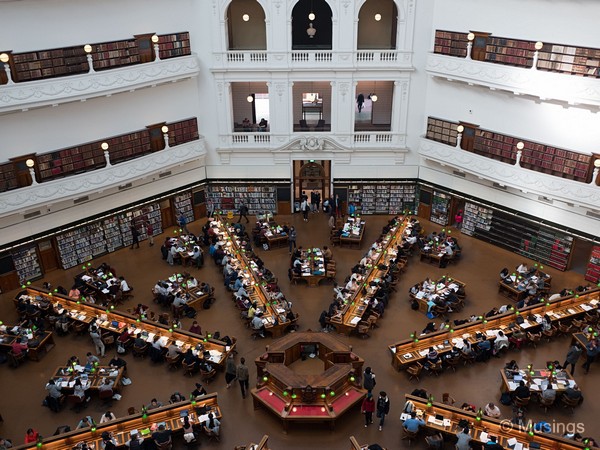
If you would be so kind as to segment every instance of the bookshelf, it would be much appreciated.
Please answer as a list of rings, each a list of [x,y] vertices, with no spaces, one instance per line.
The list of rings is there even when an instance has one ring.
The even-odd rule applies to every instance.
[[[31,281],[42,277],[43,275],[41,266],[39,262],[36,246],[31,246],[29,247],[21,248],[12,253],[12,257],[15,269],[16,269],[21,285],[27,281]]]
[[[442,54],[459,57],[466,57],[467,53],[468,33],[455,32],[440,30],[436,30],[435,34],[434,53]]]
[[[271,186],[251,185],[209,185],[207,188],[207,197],[212,201],[216,211],[223,211],[225,212],[232,211],[236,214],[243,199],[249,210],[249,214],[255,214],[270,211],[277,214],[277,209],[276,188]]]
[[[453,146],[457,146],[457,136],[458,134],[457,129],[458,123],[448,121],[432,117],[428,117],[426,138],[447,144]]]
[[[123,240],[120,227],[119,221],[117,217],[110,217],[112,218],[105,219],[102,224],[104,229],[107,249],[108,252],[111,252],[123,247]]]
[[[517,151],[516,146],[520,139],[485,130],[477,129],[475,132],[475,136],[473,148],[473,152],[480,155],[512,164],[516,162]]]
[[[463,224],[461,228],[461,233],[472,236],[480,229],[485,231],[489,231],[491,224],[491,219],[493,214],[493,210],[470,202],[465,203],[463,218]]]
[[[448,225],[449,217],[449,209],[451,197],[450,195],[436,191],[433,192],[432,200],[430,220],[435,223],[445,226]]]
[[[537,68],[541,70],[564,73],[581,76],[594,77],[600,77],[600,49],[579,47],[565,45],[545,43],[539,53]]]
[[[109,145],[109,152],[111,164],[117,164],[124,161],[132,159],[151,153],[150,138],[149,130],[141,130],[136,132],[110,138],[105,140]]]
[[[153,225],[153,236],[162,233],[162,221],[160,209],[160,205],[156,203],[153,204],[145,205],[144,207],[132,210],[122,213],[117,216],[123,244],[123,246],[130,246],[132,243],[131,224],[134,223],[139,233],[138,239],[140,242],[148,238],[145,225],[147,222]]]
[[[485,56],[485,61],[496,63],[522,67],[531,67],[533,64],[533,57],[535,50],[535,42],[499,37],[493,37],[489,36],[487,42]]]
[[[159,39],[158,43],[159,47],[159,55],[161,59],[166,59],[181,56],[191,55],[191,51],[189,32],[181,32],[162,35],[158,35]]]
[[[173,202],[176,224],[181,213],[186,219],[186,223],[190,223],[194,221],[194,214],[192,200],[192,196],[191,192],[188,192],[178,195],[173,198]]]
[[[11,53],[11,64],[14,82],[23,82],[88,73],[89,69],[87,58],[84,48],[85,42],[76,46],[32,51],[20,53]],[[94,70],[99,71],[147,62],[143,55],[149,45],[148,40],[133,37],[128,39],[91,44]],[[191,51],[189,32],[180,32],[159,36],[159,52],[161,59],[190,55]],[[152,36],[151,32],[145,36]]]
[[[360,184],[352,184],[348,186],[348,203],[353,202],[356,207],[356,212],[363,215],[374,214],[399,214],[406,210],[414,211],[416,209],[417,189],[415,183],[405,184],[391,183],[387,184],[364,183]]]
[[[16,172],[12,163],[6,163],[0,165],[0,192],[4,192],[13,189],[18,188],[19,186],[16,175]]]
[[[173,146],[184,143],[199,139],[198,127],[196,118],[191,118],[176,122],[167,124],[169,129],[168,133],[169,137],[169,145]]]
[[[585,277],[586,280],[595,283],[600,283],[600,246],[594,246],[588,263],[586,272]]]
[[[57,248],[62,268],[67,269],[90,260],[107,252],[106,242],[103,229],[98,222],[94,224],[86,225],[69,231],[60,235],[56,236]]]
[[[106,162],[102,150],[100,146],[103,141],[98,141],[93,143],[84,144],[77,147],[63,149],[44,154],[36,155],[37,165],[40,181],[46,181],[78,173],[96,169],[105,166]]]

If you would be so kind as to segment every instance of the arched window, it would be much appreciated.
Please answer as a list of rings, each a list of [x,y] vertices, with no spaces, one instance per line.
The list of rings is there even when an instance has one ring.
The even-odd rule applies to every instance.
[[[392,0],[367,0],[362,6],[359,12],[357,49],[396,49],[396,43],[398,12],[395,2]]]
[[[299,0],[292,10],[292,50],[332,50],[332,10],[325,0]]]
[[[266,33],[265,14],[261,5],[255,0],[232,0],[227,10],[228,50],[266,50]]]

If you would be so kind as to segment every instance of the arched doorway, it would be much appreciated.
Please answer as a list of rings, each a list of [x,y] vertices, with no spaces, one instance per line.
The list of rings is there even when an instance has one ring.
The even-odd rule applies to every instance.
[[[320,195],[321,204],[331,196],[330,186],[331,186],[331,160],[294,160],[294,198],[296,203],[300,202],[303,192],[308,196],[309,202],[311,198],[311,191]]]
[[[398,20],[398,10],[394,0],[367,0],[362,6],[359,12],[357,47],[358,50],[365,49],[396,49],[397,22]]]
[[[261,5],[255,0],[232,0],[227,10],[228,50],[266,50],[266,33],[265,14]]]
[[[325,0],[300,0],[294,7],[292,11],[292,50],[332,50],[332,10]]]

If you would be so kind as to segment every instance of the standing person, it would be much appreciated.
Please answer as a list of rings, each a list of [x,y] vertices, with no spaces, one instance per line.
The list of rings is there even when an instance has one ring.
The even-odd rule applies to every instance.
[[[303,216],[303,219],[306,223],[308,220],[308,216],[310,205],[309,207],[308,201],[307,199],[303,199],[301,203],[300,208],[302,212]]]
[[[575,367],[583,351],[583,350],[576,342],[569,350],[566,356],[565,361],[563,365],[565,372],[570,364],[571,366],[571,375],[574,375]]]
[[[364,372],[363,377],[363,387],[367,390],[369,394],[371,393],[376,384],[375,375],[372,371],[371,367],[367,367]]]
[[[341,218],[342,216],[341,205],[341,201],[338,194],[335,195],[334,204],[335,214],[337,218]]]
[[[153,227],[151,223],[150,222],[146,222],[146,231],[148,238],[150,247],[154,245]]]
[[[311,210],[313,213],[316,212],[316,193],[315,191],[311,191],[310,196],[310,202]]]
[[[248,208],[246,204],[242,201],[239,207],[239,213],[240,215],[238,221],[239,224],[243,216],[245,218],[247,223],[249,223],[249,220],[247,216],[248,212]]]
[[[130,227],[131,232],[132,236],[132,243],[130,249],[133,249],[135,244],[137,249],[138,247],[139,249],[139,232],[137,228],[133,222]]]
[[[289,230],[288,236],[289,250],[290,256],[292,253],[292,249],[296,249],[297,247],[296,242],[297,234],[295,228],[296,227],[291,226]]]
[[[361,410],[362,413],[365,414],[365,427],[373,423],[373,413],[375,410],[375,402],[371,393],[369,392],[365,398],[362,403]]]
[[[96,324],[93,324],[90,328],[89,333],[93,341],[97,353],[100,357],[104,357],[105,351],[105,346],[101,338],[101,332]]]
[[[383,425],[384,425],[385,417],[389,412],[390,408],[390,402],[385,391],[380,391],[376,406],[376,416],[380,419],[379,424],[379,431],[382,431]]]
[[[455,227],[460,230],[462,226],[463,218],[463,211],[461,208],[456,214],[454,219],[455,223]]]
[[[598,347],[598,340],[594,337],[586,346],[586,361],[582,366],[585,370],[585,374],[589,373],[590,365],[595,359],[600,350]]]
[[[316,211],[319,212],[320,212],[321,198],[321,194],[320,192],[316,192]]]
[[[210,218],[213,216],[214,212],[214,203],[211,198],[207,198],[206,201],[206,209],[207,217]]]
[[[348,215],[352,217],[355,213],[356,212],[356,208],[354,204],[355,203],[350,202],[348,208]]]
[[[359,93],[357,97],[357,104],[358,112],[361,113],[361,111],[362,111],[365,99],[363,94],[361,93]]]
[[[237,369],[235,364],[233,352],[228,357],[226,361],[226,367],[225,378],[227,385],[226,384],[227,389],[230,388],[232,383],[235,379],[237,375]]]
[[[178,222],[180,229],[186,233],[186,234],[190,234],[189,230],[187,227],[187,220],[183,212],[182,211],[179,215]]]
[[[237,367],[236,372],[236,376],[240,385],[241,390],[243,399],[247,398],[246,397],[246,393],[249,388],[249,370],[245,363],[245,357],[241,357],[240,363]]]

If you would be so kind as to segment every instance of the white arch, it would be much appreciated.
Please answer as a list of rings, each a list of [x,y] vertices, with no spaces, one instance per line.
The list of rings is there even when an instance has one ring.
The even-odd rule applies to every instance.
[[[234,0],[222,0],[221,5],[220,3],[218,14],[220,22],[219,27],[223,47],[226,51],[229,49],[228,34],[227,29],[228,23],[227,25],[229,7]],[[265,38],[266,49],[269,50],[270,28],[268,25],[269,21],[268,8],[268,0],[255,0],[261,7],[264,16]]]
[[[222,21],[227,19],[227,14],[230,4],[235,0],[222,0],[220,7],[219,17]],[[265,20],[268,21],[269,19],[268,15],[269,7],[269,0],[255,0],[261,7],[265,16]]]
[[[398,14],[398,20],[403,22],[406,18],[406,7],[405,0],[390,0],[395,3],[397,8]],[[355,5],[355,20],[358,20],[360,12],[363,6],[368,0],[358,0]]]
[[[336,7],[336,3],[332,0],[324,0],[328,5],[330,8],[332,12],[332,22],[336,22],[336,17],[338,17],[338,12]],[[291,20],[292,14],[292,12],[297,3],[298,3],[302,0],[297,0],[290,2],[288,5],[287,17],[290,21]]]

